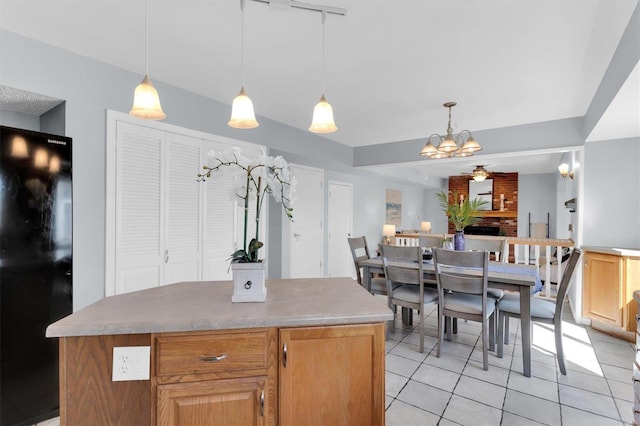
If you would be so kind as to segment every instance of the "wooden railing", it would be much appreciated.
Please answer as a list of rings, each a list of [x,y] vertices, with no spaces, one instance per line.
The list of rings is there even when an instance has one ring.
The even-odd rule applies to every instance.
[[[502,259],[505,262],[536,265],[538,267],[544,266],[541,270],[541,280],[546,283],[550,283],[553,268],[555,268],[556,276],[555,284],[559,283],[562,278],[563,273],[562,262],[556,260],[552,255],[554,252],[559,253],[558,260],[561,260],[561,255],[565,247],[573,248],[574,244],[573,240],[563,239],[533,238],[523,237],[506,237],[471,235],[465,235],[465,239],[504,239],[506,245]],[[397,234],[392,244],[403,246],[418,246],[418,238],[421,234]],[[547,299],[553,298],[552,289],[552,285],[545,285],[542,292],[538,296]],[[423,235],[436,236],[440,235],[443,238],[452,238],[453,234],[425,234]]]

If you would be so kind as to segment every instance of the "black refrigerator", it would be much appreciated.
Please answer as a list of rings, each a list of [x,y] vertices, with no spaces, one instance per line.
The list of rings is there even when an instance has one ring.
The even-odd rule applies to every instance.
[[[58,339],[45,339],[45,330],[48,325],[72,312],[72,195],[71,138],[0,126],[0,425],[29,425],[59,415]]]

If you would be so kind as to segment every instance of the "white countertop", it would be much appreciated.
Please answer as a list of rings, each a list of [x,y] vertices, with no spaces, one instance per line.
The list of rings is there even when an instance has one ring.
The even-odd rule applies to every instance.
[[[597,252],[599,253],[616,255],[621,256],[636,257],[640,257],[640,249],[621,248],[615,247],[590,246],[582,246],[583,251]]]
[[[267,327],[282,327],[349,324],[386,321],[393,318],[393,312],[387,307],[386,298],[373,296],[351,278],[315,278],[309,279],[267,280],[267,300],[260,303],[232,303],[233,285],[231,281],[197,282],[183,282],[105,298],[50,325],[46,331],[46,337],[53,337],[191,331]]]

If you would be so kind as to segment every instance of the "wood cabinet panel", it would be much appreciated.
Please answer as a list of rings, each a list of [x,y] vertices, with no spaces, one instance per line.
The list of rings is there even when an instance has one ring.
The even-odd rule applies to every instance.
[[[384,424],[384,325],[369,325],[295,328],[280,330],[281,359],[279,365],[279,412],[281,425],[377,425]]]
[[[637,311],[637,305],[633,300],[633,291],[640,289],[640,258],[627,255],[619,255],[585,251],[583,274],[583,315],[591,319],[592,327],[628,340],[634,341],[637,324],[635,318]]]
[[[585,316],[602,321],[606,323],[620,327],[622,326],[622,301],[621,294],[623,257],[591,252],[585,252],[583,271],[584,283],[584,312]]]
[[[264,423],[267,376],[257,377],[161,385],[157,386],[157,424],[161,426],[180,425],[184,426],[213,424],[223,426],[260,426]]]
[[[147,334],[137,334],[135,335],[115,335],[70,337],[60,338],[60,416],[61,425],[145,425],[152,424],[152,415],[151,380],[112,382],[113,346],[151,346],[151,336]]]
[[[239,333],[217,333],[168,337],[158,337],[156,341],[157,354],[157,376],[188,374],[197,374],[210,372],[233,371],[240,371],[255,368],[267,368],[267,330],[263,329],[258,331],[246,331]]]

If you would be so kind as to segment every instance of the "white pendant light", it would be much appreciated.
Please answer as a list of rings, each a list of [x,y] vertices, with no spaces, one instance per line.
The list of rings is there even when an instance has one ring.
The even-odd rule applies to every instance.
[[[240,0],[240,4],[242,15],[241,55],[242,69],[242,86],[240,92],[233,100],[231,117],[227,124],[231,127],[242,129],[249,129],[258,127],[259,125],[255,117],[252,100],[246,95],[244,84],[244,12],[245,0]]]
[[[145,9],[145,50],[146,72],[142,81],[135,89],[133,106],[129,114],[139,118],[153,120],[160,120],[165,118],[166,116],[162,109],[157,91],[153,86],[148,76],[148,0],[146,0]]]
[[[327,101],[324,94],[325,88],[325,72],[324,68],[325,46],[325,32],[326,10],[322,10],[321,18],[322,22],[322,95],[319,101],[314,108],[312,123],[309,129],[311,132],[318,133],[330,133],[334,132],[338,129],[334,122],[333,111],[331,105]]]

